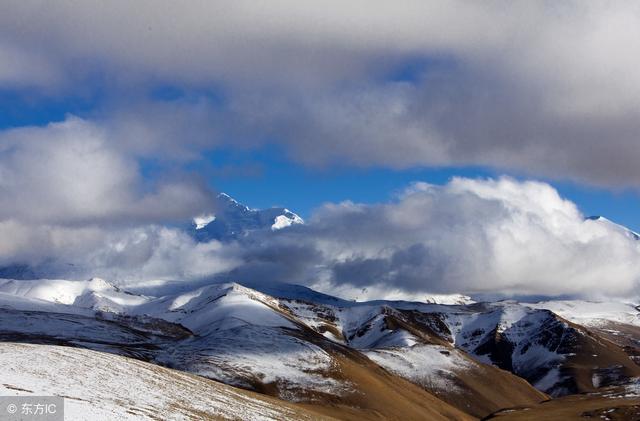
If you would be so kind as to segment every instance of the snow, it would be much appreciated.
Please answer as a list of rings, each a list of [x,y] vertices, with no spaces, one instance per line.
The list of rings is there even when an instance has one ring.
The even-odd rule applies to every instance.
[[[205,337],[196,337],[168,350],[156,359],[160,362],[171,363],[174,367],[227,383],[243,387],[252,387],[254,382],[267,384],[276,382],[281,397],[291,400],[297,400],[308,391],[339,395],[349,388],[348,383],[332,379],[329,373],[336,368],[333,358],[318,346],[289,335],[278,328],[242,326],[213,332]]]
[[[433,390],[450,391],[459,389],[454,380],[460,372],[470,367],[469,361],[459,355],[457,351],[438,345],[424,345],[420,344],[401,348],[378,349],[365,351],[366,355],[375,362],[388,370],[424,387]]]
[[[624,386],[625,393],[624,397],[640,397],[640,378],[635,378],[631,383]]]
[[[527,304],[530,308],[547,309],[570,321],[589,327],[599,327],[605,325],[609,322],[614,322],[633,325],[640,326],[640,313],[635,305],[629,303],[610,301],[593,301],[571,300],[560,300],[556,301],[550,301],[540,302],[533,304]]]
[[[604,217],[600,216],[593,217],[587,218],[588,221],[592,221],[598,223],[608,226],[608,228],[613,228],[617,232],[622,234],[631,239],[636,240],[640,240],[640,234],[637,233],[631,230]]]
[[[7,396],[30,395],[55,395],[65,397],[65,420],[121,420],[160,419],[175,420],[209,418],[265,420],[300,419],[304,416],[279,403],[272,403],[265,399],[254,398],[232,388],[183,373],[166,369],[150,364],[114,355],[77,348],[40,345],[0,343],[0,364],[3,368],[0,394]]]
[[[226,241],[243,238],[253,231],[276,231],[290,226],[294,224],[300,224],[304,223],[302,218],[285,208],[275,207],[264,209],[252,209],[238,202],[227,194],[221,193],[218,198],[215,216],[211,214],[205,214],[195,218],[190,228],[192,236],[197,240],[203,242],[214,240]]]
[[[57,302],[0,293],[0,303],[5,310],[0,309],[1,331],[6,335],[25,335],[42,340],[74,344],[109,352],[138,356],[200,375],[249,388],[255,387],[257,383],[276,383],[281,395],[291,400],[299,399],[299,393],[314,391],[330,394],[339,395],[350,389],[349,383],[331,378],[337,366],[331,355],[313,343],[297,337],[303,334],[299,326],[278,310],[279,301],[269,296],[234,283],[209,285],[188,293],[159,298],[135,296],[133,300],[140,303],[116,308],[111,304],[100,317],[88,307],[94,308],[96,295],[79,294],[74,300],[73,295],[87,289],[84,282],[55,282],[63,287],[67,302],[73,301],[74,305],[61,304]],[[174,327],[160,325],[156,318],[183,325],[195,334],[167,342],[167,335],[185,334]],[[24,292],[42,291],[36,281],[21,289],[12,286],[10,290]],[[61,294],[50,292],[38,296],[53,300]],[[121,310],[140,319],[115,316]],[[41,283],[49,288],[52,282],[45,280]]]
[[[216,284],[200,288],[194,291],[172,297],[165,297],[155,300],[151,300],[135,309],[131,309],[133,314],[145,314],[173,322],[177,322],[197,333],[204,334],[212,330],[227,329],[243,325],[274,326],[296,328],[293,324],[281,314],[273,310],[267,303],[277,305],[270,297],[234,283]]]
[[[76,298],[87,290],[92,291],[101,291],[113,287],[101,279],[95,278],[88,281],[48,280],[36,280],[32,281],[20,280],[0,280],[0,292],[7,293],[18,296],[65,304],[73,304]]]
[[[93,278],[85,281],[75,281],[50,279],[28,280],[20,280],[0,279],[0,293],[9,294],[13,296],[87,308],[104,311],[123,312],[127,307],[139,305],[147,301],[148,297],[126,293],[101,278]]]
[[[341,395],[351,390],[351,385],[336,375],[339,366],[333,356],[306,335],[310,335],[307,327],[334,341],[361,351],[386,368],[418,383],[427,382],[433,387],[454,387],[449,384],[455,370],[475,362],[462,357],[461,349],[482,363],[496,364],[490,352],[496,341],[508,341],[512,347],[508,368],[532,381],[543,391],[551,390],[561,380],[558,370],[570,355],[559,350],[565,335],[574,328],[545,308],[551,308],[567,318],[587,324],[605,320],[616,320],[637,325],[638,311],[630,304],[563,301],[523,305],[514,301],[452,305],[399,301],[350,302],[322,294],[300,286],[281,284],[261,285],[261,292],[236,283],[211,284],[189,291],[158,297],[131,294],[123,291],[103,280],[74,281],[45,279],[32,281],[0,280],[0,314],[3,332],[12,335],[22,334],[127,355],[133,355],[244,388],[255,388],[263,384],[275,384],[281,397],[291,400],[303,399],[300,390]],[[423,323],[455,347],[427,344],[417,333],[401,326],[416,322]],[[153,345],[153,350],[145,349],[138,344]],[[168,341],[162,335],[173,335]]]
[[[543,378],[542,378],[534,384],[534,388],[535,387],[540,390],[549,390],[553,388],[553,387],[564,379],[560,375],[560,371],[557,367],[548,371]]]
[[[349,384],[331,378],[330,374],[336,367],[331,356],[319,347],[296,337],[292,332],[300,332],[299,327],[277,310],[279,302],[272,297],[234,283],[210,285],[185,294],[152,300],[134,310],[135,314],[145,314],[183,325],[192,331],[196,336],[168,349],[156,357],[157,361],[191,372],[231,384],[251,388],[255,382],[278,384],[280,394],[290,400],[297,400],[299,391],[315,391],[338,395],[349,389]]]
[[[11,309],[23,311],[28,311],[51,312],[70,314],[80,314],[88,316],[94,316],[94,311],[70,305],[47,301],[35,298],[31,298],[0,292],[0,309]]]
[[[448,313],[443,315],[443,320],[452,334],[452,344],[463,349],[468,350],[474,349],[486,340],[486,338],[499,323],[501,314],[500,311],[491,311],[486,313],[476,312],[456,312]]]
[[[387,327],[385,320],[388,314],[394,311],[388,307],[352,308],[340,313],[341,319],[340,319],[345,335],[348,339],[348,344],[357,349],[413,346],[417,341],[416,337],[401,329],[392,330]]]
[[[195,229],[198,230],[205,228],[208,224],[212,222],[216,219],[215,215],[211,214],[204,214],[193,218],[193,222],[195,226]]]
[[[428,294],[424,299],[424,303],[435,304],[459,305],[472,304],[476,302],[469,296],[461,294]]]
[[[341,331],[336,324],[336,309],[331,306],[325,305],[315,304],[293,300],[284,299],[279,302],[286,307],[297,319],[305,323],[305,324],[321,334],[328,339],[345,345],[344,337],[340,336],[336,336],[332,330]]]
[[[276,216],[274,222],[271,226],[271,229],[275,231],[281,229],[288,227],[294,224],[301,224],[305,222],[299,216],[292,213],[285,208],[285,214]]]

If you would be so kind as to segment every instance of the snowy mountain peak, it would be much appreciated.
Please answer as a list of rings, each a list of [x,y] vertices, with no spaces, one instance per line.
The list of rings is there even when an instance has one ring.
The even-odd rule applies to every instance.
[[[629,238],[635,240],[640,240],[640,234],[637,233],[622,225],[616,223],[602,216],[599,216],[591,216],[586,218],[587,221],[593,221],[602,224],[606,224],[606,225],[623,234]]]
[[[224,193],[219,193],[216,198],[219,203],[223,206],[229,206],[239,208],[246,211],[251,211],[251,208],[243,204],[242,204],[233,198],[229,195],[223,192]]]
[[[220,193],[217,197],[217,209],[215,213],[201,215],[193,219],[191,227],[191,233],[198,241],[223,240],[236,239],[244,237],[251,231],[269,230],[274,231],[286,228],[295,224],[304,224],[303,219],[296,214],[285,208],[275,207],[264,209],[252,209],[230,197],[227,193]]]

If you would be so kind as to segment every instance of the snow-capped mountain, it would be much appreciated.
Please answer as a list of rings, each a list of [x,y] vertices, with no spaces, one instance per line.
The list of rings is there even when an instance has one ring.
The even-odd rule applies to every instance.
[[[616,223],[602,216],[591,216],[587,218],[588,221],[592,221],[597,223],[605,225],[610,228],[612,228],[616,231],[621,233],[630,238],[634,240],[640,240],[640,234],[633,231],[622,225]]]
[[[424,390],[388,373],[355,350],[327,338],[307,325],[281,305],[280,299],[237,284],[216,284],[178,295],[159,297],[134,296],[112,288],[94,287],[101,283],[95,280],[74,283],[43,280],[28,282],[28,286],[17,289],[14,282],[8,281],[0,288],[0,337],[7,341],[75,346],[137,358],[291,401],[301,401],[316,405],[327,402],[339,404],[355,414],[371,411],[393,419],[394,414],[406,414],[407,419],[416,419],[425,414],[431,419],[470,419],[467,415]],[[104,292],[121,306],[109,308],[81,298],[88,292],[101,296]],[[296,294],[300,293],[300,288],[293,288]]]
[[[252,288],[233,283],[207,285],[191,291],[160,297],[138,295],[115,287],[101,279],[83,281],[49,280],[18,281],[4,280],[0,283],[0,338],[5,341],[79,347],[135,358],[293,402],[305,402],[333,417],[343,412],[325,412],[328,401],[365,418],[368,410],[392,418],[393,411],[402,411],[408,418],[429,412],[431,419],[465,419],[465,415],[483,417],[501,408],[528,405],[547,399],[546,392],[556,396],[585,391],[596,393],[604,388],[627,384],[640,376],[640,369],[630,357],[628,349],[605,338],[600,332],[578,325],[544,308],[546,304],[525,305],[514,302],[481,303],[452,305],[399,301],[352,302],[321,294],[304,287],[280,284]],[[563,302],[563,316],[593,314],[616,323],[634,322],[632,307],[624,307],[624,316],[610,304],[600,305],[617,311],[594,311],[595,303]]]
[[[470,419],[511,416],[504,408],[525,407],[528,412],[552,397],[554,403],[586,392],[590,404],[618,399],[640,408],[640,396],[627,391],[640,389],[640,312],[636,303],[563,300],[521,303],[515,301],[477,302],[461,294],[424,297],[422,302],[383,300],[354,302],[299,286],[252,279],[246,282],[175,283],[164,296],[147,287],[142,294],[99,278],[82,281],[59,279],[0,279],[0,348],[5,356],[19,360],[21,351],[36,355],[40,362],[35,371],[15,367],[2,387],[15,392],[69,389],[90,404],[74,404],[119,419],[149,417],[144,407],[178,405],[175,400],[153,393],[151,382],[178,381],[168,389],[189,383],[177,396],[215,393],[217,397],[201,398],[201,403],[181,407],[174,418],[194,419],[199,410],[215,418],[284,419]],[[304,222],[285,208],[251,209],[222,194],[216,213],[196,218],[186,230],[199,241],[244,241],[252,235],[279,235],[276,231]],[[104,383],[91,392],[87,383],[76,379],[77,389],[55,379],[63,368],[76,365],[92,371],[89,360],[105,362],[100,378],[118,377],[117,366],[128,372],[111,383],[117,386],[125,382],[148,394],[141,405],[123,405],[128,385],[111,394],[104,409],[95,409],[95,397],[106,390]],[[589,223],[613,225],[623,234],[636,240],[638,235],[603,218],[592,218]],[[30,268],[19,268],[17,275],[27,273]],[[242,410],[229,409],[237,403]]]
[[[215,213],[201,215],[194,218],[190,227],[190,232],[198,241],[227,240],[245,236],[251,231],[262,230],[278,230],[296,224],[304,223],[302,218],[285,208],[252,209],[238,202],[225,193],[217,195],[217,209]]]

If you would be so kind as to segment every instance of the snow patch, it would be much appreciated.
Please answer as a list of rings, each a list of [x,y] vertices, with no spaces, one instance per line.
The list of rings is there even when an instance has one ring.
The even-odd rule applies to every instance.
[[[195,226],[195,229],[198,230],[205,228],[209,223],[213,222],[216,218],[216,216],[212,214],[204,214],[206,215],[201,215],[193,218],[193,222]]]
[[[375,362],[388,370],[430,390],[449,391],[461,391],[455,380],[459,372],[470,367],[470,363],[455,352],[443,346],[435,345],[415,345],[409,347],[371,350],[365,351],[366,355]]]

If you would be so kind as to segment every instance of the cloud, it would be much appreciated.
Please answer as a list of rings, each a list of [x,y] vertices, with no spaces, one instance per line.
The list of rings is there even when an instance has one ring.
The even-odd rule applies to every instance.
[[[221,137],[241,148],[268,140],[283,143],[295,159],[313,165],[331,165],[335,162],[401,168],[417,166],[480,165],[531,175],[575,180],[610,187],[636,187],[640,185],[639,152],[635,146],[640,128],[640,77],[636,52],[640,42],[640,7],[634,2],[581,1],[512,3],[451,1],[447,3],[411,0],[373,5],[366,1],[307,3],[283,0],[264,5],[249,1],[176,3],[151,1],[127,2],[8,2],[0,6],[0,54],[15,65],[0,73],[0,81],[55,85],[71,96],[95,89],[112,97],[114,109],[143,97],[157,85],[204,92],[223,91],[225,100],[216,107],[200,106],[200,118],[187,119],[194,107],[181,105],[181,111],[150,107],[130,111],[169,130],[152,144],[140,143],[138,150],[157,151],[186,142],[175,157],[195,154],[220,145]],[[190,137],[162,122],[175,120],[193,123]]]
[[[0,88],[41,98],[90,98],[98,104],[83,118],[73,117],[41,127],[26,127],[0,131],[0,233],[0,262],[34,264],[78,277],[96,271],[117,277],[199,278],[209,276],[287,281],[334,288],[402,293],[447,292],[526,294],[603,294],[603,279],[612,294],[632,293],[638,282],[638,244],[610,223],[588,220],[550,186],[533,181],[456,179],[443,186],[415,185],[391,203],[368,206],[348,202],[320,208],[309,224],[272,233],[256,233],[236,243],[199,244],[168,224],[212,211],[211,192],[183,168],[217,147],[251,148],[278,142],[296,160],[311,166],[340,164],[403,168],[426,166],[486,166],[519,174],[565,179],[611,187],[640,187],[640,148],[636,148],[640,127],[640,58],[640,6],[630,1],[483,3],[410,1],[375,4],[366,1],[307,3],[283,0],[263,5],[248,1],[224,2],[48,2],[28,1],[0,3]],[[177,98],[154,98],[154,89],[169,86],[178,92]]]
[[[106,229],[98,226],[76,227],[53,225],[28,225],[13,221],[0,221],[0,235],[13,241],[0,241],[0,269],[3,277],[87,279],[96,276],[127,284],[134,282],[156,280],[172,280],[193,281],[231,270],[241,262],[237,257],[239,253],[233,245],[223,245],[216,241],[197,243],[187,234],[179,229],[152,225]]]
[[[617,225],[606,221],[585,219],[573,203],[564,199],[548,184],[531,181],[521,182],[508,178],[481,180],[455,178],[444,186],[436,186],[420,183],[411,187],[394,202],[376,205],[361,205],[348,202],[328,205],[318,210],[306,226],[298,226],[275,234],[271,239],[245,244],[244,264],[232,271],[232,277],[304,283],[328,292],[335,291],[363,296],[361,290],[386,291],[397,297],[401,290],[409,298],[431,293],[497,294],[506,296],[529,295],[597,297],[603,295],[625,296],[636,292],[640,279],[640,243]]]
[[[533,295],[596,298],[604,296],[635,297],[640,281],[640,241],[628,231],[610,221],[586,219],[574,203],[562,198],[549,184],[533,181],[518,181],[504,176],[498,179],[477,179],[455,178],[445,185],[413,184],[391,202],[371,205],[348,202],[325,205],[318,209],[306,224],[275,231],[255,231],[234,240],[198,242],[180,228],[145,223],[129,226],[30,224],[14,220],[0,221],[0,237],[13,240],[0,242],[0,266],[28,265],[34,276],[77,278],[98,276],[116,280],[125,285],[152,280],[178,280],[187,283],[221,280],[257,283],[286,282],[307,285],[331,294],[364,298],[420,298],[427,294],[452,294],[514,296]]]
[[[210,210],[213,205],[213,197],[210,191],[196,180],[155,180],[149,183],[144,178],[138,161],[109,136],[108,130],[88,121],[70,116],[63,122],[50,124],[44,127],[29,127],[0,131],[0,220],[15,220],[25,223],[32,223],[77,225],[117,223],[124,224],[162,222],[187,218],[199,212]]]
[[[140,158],[161,156],[137,147],[152,142],[158,132],[132,129],[134,119],[110,119],[99,122],[68,116],[64,121],[40,127],[25,127],[0,131],[0,239],[0,266],[4,276],[20,276],[84,278],[94,276],[102,276],[113,279],[163,279],[172,278],[191,279],[233,268],[235,257],[227,254],[234,248],[217,243],[199,244],[176,226],[182,226],[195,215],[215,210],[215,195],[201,180],[177,169],[172,175],[147,177]],[[133,147],[129,143],[133,138],[138,141]],[[140,128],[149,121],[142,121],[136,127]]]
[[[44,57],[41,54],[26,50],[14,45],[5,43],[0,40],[0,88],[11,89],[19,88],[20,89],[38,88],[46,91],[48,86],[57,85],[63,82],[63,78],[59,68],[57,68]]]

